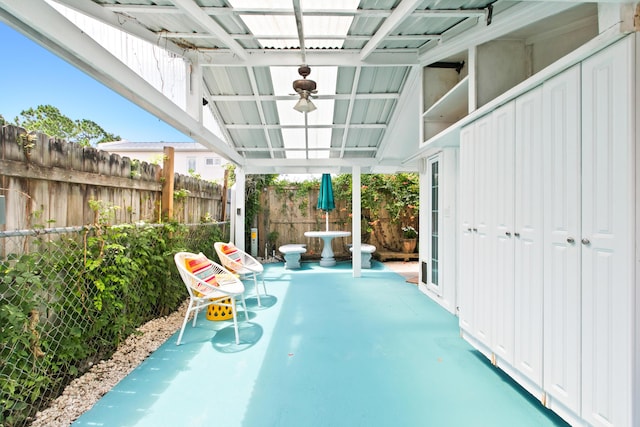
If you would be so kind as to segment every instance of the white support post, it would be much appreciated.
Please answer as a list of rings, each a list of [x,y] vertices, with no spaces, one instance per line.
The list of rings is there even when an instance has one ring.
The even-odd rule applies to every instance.
[[[352,261],[353,277],[361,277],[361,171],[360,166],[354,165],[352,169]]]
[[[235,171],[235,183],[234,185],[235,189],[234,193],[235,205],[235,210],[230,214],[235,220],[234,234],[231,236],[234,244],[240,249],[245,250],[245,220],[246,212],[245,205],[246,207],[245,189],[246,185],[245,178],[245,171],[237,167]]]

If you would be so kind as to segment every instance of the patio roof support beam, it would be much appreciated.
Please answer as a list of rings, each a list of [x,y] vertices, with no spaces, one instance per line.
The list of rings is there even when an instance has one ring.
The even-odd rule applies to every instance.
[[[259,124],[232,124],[224,126],[228,129],[238,130],[267,129],[307,129],[305,128],[314,129],[342,129],[347,128],[370,129],[387,129],[387,124],[372,123],[370,124],[333,124],[311,125],[294,125],[266,124],[265,125]]]
[[[303,26],[303,20],[301,8],[300,4],[300,0],[293,0],[293,6],[296,24],[298,36],[300,47],[301,61],[301,65],[307,65],[306,59],[305,36]]]
[[[306,61],[316,66],[409,66],[418,64],[417,50],[404,50],[389,49],[372,52],[364,61],[358,51],[348,50],[311,50],[306,52]],[[300,66],[300,55],[298,49],[265,51],[258,49],[246,49],[245,51],[248,55],[250,65],[255,67],[262,66]],[[235,66],[246,67],[248,62],[240,59],[229,50],[221,49],[214,49],[208,50],[202,49],[197,53],[200,57],[198,61],[202,66],[208,66],[231,67]]]
[[[354,79],[353,80],[352,89],[349,101],[347,115],[345,121],[347,125],[343,133],[341,150],[340,154],[340,158],[343,158],[344,156],[346,146],[349,132],[349,125],[351,121],[355,100],[361,72],[361,67],[357,67],[355,73]]]
[[[385,39],[392,32],[409,16],[414,12],[416,8],[422,3],[422,0],[402,0],[387,19],[384,22],[369,42],[365,45],[361,51],[361,59],[364,60],[372,53],[376,50],[376,49]]]
[[[404,88],[393,112],[389,127],[385,133],[379,147],[376,157],[377,161],[382,161],[389,150],[395,142],[394,137],[394,128],[401,125],[403,118],[409,117],[407,114],[415,115],[416,123],[422,120],[420,112],[420,108],[415,108],[410,103],[417,101],[414,92],[411,88],[417,84],[418,89],[422,87],[418,81],[422,75],[422,67],[414,66],[409,72],[403,86]]]
[[[290,16],[295,14],[290,8],[250,8],[218,6],[207,6],[200,8],[209,15],[251,15],[274,16]],[[325,16],[379,18],[385,18],[391,15],[394,10],[384,9],[305,9],[304,16]],[[116,4],[105,4],[103,7],[112,11],[132,14],[143,13],[172,14],[176,12],[175,7],[171,6],[151,5]],[[417,10],[412,13],[413,16],[438,17],[483,17],[487,14],[485,9],[427,9],[423,10]]]
[[[262,95],[257,93],[252,95],[208,95],[208,100],[216,102],[243,102],[260,100],[258,101],[295,101],[299,99],[299,95]],[[387,92],[383,93],[367,93],[355,94],[355,100],[390,100],[397,99],[401,96],[397,93],[392,93]],[[348,101],[352,99],[352,94],[331,94],[329,95],[314,95],[313,100],[341,100]]]

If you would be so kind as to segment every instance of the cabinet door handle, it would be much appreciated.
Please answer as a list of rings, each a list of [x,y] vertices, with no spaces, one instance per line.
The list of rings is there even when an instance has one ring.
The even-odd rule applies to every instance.
[[[575,243],[575,239],[573,237],[569,237],[566,239],[567,243],[569,243],[571,244]]]
[[[511,236],[511,232],[507,232],[509,231],[505,232],[505,235],[509,237]]]
[[[520,233],[519,232],[515,232],[514,235],[516,237],[520,237]]]
[[[470,232],[472,231],[472,228],[467,228],[467,231]]]
[[[477,228],[473,228],[473,231],[476,232],[479,230]]]
[[[591,244],[590,243],[590,240],[588,238],[584,238],[581,240],[582,244],[587,245]]]

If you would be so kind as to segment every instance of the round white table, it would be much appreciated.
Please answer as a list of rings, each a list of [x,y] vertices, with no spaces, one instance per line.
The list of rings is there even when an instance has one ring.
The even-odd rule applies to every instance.
[[[323,239],[323,247],[321,255],[320,266],[327,267],[334,266],[336,263],[333,252],[332,247],[332,242],[333,238],[340,237],[346,237],[351,236],[351,232],[345,231],[308,231],[303,234],[307,237],[317,237]]]

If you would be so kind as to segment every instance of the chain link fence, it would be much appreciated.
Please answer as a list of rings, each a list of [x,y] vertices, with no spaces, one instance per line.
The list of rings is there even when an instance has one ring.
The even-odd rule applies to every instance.
[[[130,224],[108,227],[74,227],[0,232],[0,427],[28,426],[36,412],[47,407],[50,401],[62,393],[67,384],[88,370],[91,365],[112,355],[118,345],[139,326],[152,319],[170,314],[188,297],[173,263],[173,253],[182,250],[204,253],[212,259],[217,259],[213,245],[216,240],[228,241],[229,232],[227,223],[188,225],[171,224],[139,225]]]

